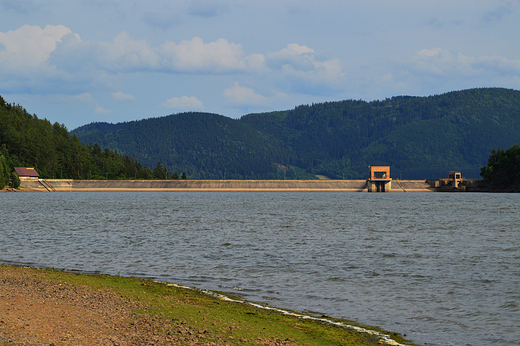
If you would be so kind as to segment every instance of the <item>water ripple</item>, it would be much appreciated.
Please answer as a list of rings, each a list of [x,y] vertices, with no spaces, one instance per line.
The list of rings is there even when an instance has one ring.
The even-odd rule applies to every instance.
[[[518,265],[520,258],[520,196],[508,194],[439,194],[271,193],[25,193],[1,195],[2,210],[10,210],[0,216],[0,262],[45,267],[56,267],[86,272],[116,274],[155,279],[240,295],[247,299],[299,311],[355,320],[405,334],[415,342],[432,345],[518,345],[520,338],[520,272]],[[28,212],[25,205],[38,205]]]

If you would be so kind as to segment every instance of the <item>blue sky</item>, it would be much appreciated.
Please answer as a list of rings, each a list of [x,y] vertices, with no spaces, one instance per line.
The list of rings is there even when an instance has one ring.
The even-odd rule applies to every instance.
[[[275,1],[195,0],[177,1],[147,0],[0,0],[0,94],[9,102],[19,103],[38,117],[65,124],[69,130],[91,122],[104,121],[113,123],[160,116],[187,111],[204,111],[236,118],[249,113],[291,109],[298,105],[349,99],[375,100],[400,95],[426,96],[475,87],[500,87],[520,89],[520,0],[459,0],[367,0]]]

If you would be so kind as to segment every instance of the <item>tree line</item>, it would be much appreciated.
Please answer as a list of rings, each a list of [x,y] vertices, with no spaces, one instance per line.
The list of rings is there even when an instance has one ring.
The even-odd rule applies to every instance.
[[[493,149],[488,159],[487,165],[481,168],[481,175],[489,187],[490,186],[500,188],[513,188],[520,189],[520,145],[515,144],[506,150],[500,149]]]
[[[52,124],[46,119],[40,119],[34,114],[30,114],[21,105],[7,103],[0,95],[0,188],[10,185],[16,187],[17,177],[13,167],[34,167],[39,174],[41,178],[86,179],[170,179],[178,177],[177,173],[169,174],[159,161],[154,171],[125,154],[121,155],[115,151],[107,148],[103,149],[99,144],[83,144],[76,135],[71,135],[63,124],[56,123]],[[186,177],[185,173],[182,177]]]

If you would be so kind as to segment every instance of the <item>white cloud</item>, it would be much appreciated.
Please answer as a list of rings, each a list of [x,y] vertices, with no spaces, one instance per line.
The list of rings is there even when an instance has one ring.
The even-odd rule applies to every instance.
[[[94,112],[97,114],[107,114],[112,112],[109,110],[107,110],[102,107],[98,105],[96,105]]]
[[[253,106],[264,105],[269,103],[269,99],[266,97],[257,93],[252,89],[238,85],[237,81],[234,86],[226,89],[223,94],[227,102],[232,105],[243,106]]]
[[[203,103],[194,96],[187,97],[189,96],[183,96],[179,98],[175,97],[171,98],[165,101],[162,105],[165,108],[173,109],[192,110],[199,110],[204,109]]]
[[[126,94],[122,92],[114,92],[111,94],[113,99],[119,102],[124,102],[133,101],[135,100],[134,96],[130,94]]]
[[[496,55],[491,56],[484,56],[477,59],[473,59],[472,64],[474,68],[482,69],[488,71],[492,71],[497,73],[500,75],[520,75],[520,60],[514,60],[508,59],[502,56]]]
[[[112,112],[100,106],[98,102],[92,97],[91,93],[86,92],[79,94],[75,95],[61,94],[57,94],[49,95],[48,97],[58,102],[63,103],[63,102],[68,103],[80,103],[85,104],[93,109],[95,114],[107,114]]]
[[[65,102],[70,103],[79,102],[87,104],[95,104],[95,100],[93,98],[90,93],[87,92],[75,95],[61,94],[54,94],[50,96],[53,99],[59,102]]]
[[[51,52],[47,61],[46,60],[47,65],[52,66],[59,70],[66,71],[75,74],[81,71],[90,71],[97,68],[97,55],[100,54],[100,50],[97,44],[89,41],[82,41],[79,35],[69,34],[65,34],[58,43],[57,41],[55,50]]]
[[[301,71],[308,71],[312,70],[316,67],[315,62],[314,50],[309,48],[306,46],[301,46],[297,44],[289,44],[288,46],[280,51],[271,53],[267,55],[266,62],[268,67],[275,68],[284,68],[285,66],[289,66],[293,69]]]
[[[76,100],[85,103],[95,103],[94,99],[93,98],[90,93],[86,92],[88,93],[84,93],[77,95],[71,95],[70,98],[72,100]]]
[[[112,41],[86,41],[63,25],[41,27],[25,25],[16,30],[0,34],[0,75],[7,76],[0,84],[0,88],[4,90],[10,86],[17,90],[33,93],[40,93],[45,90],[49,93],[64,93],[88,91],[93,87],[113,88],[115,80],[123,73],[148,72],[214,75],[223,74],[246,74],[260,76],[275,84],[274,89],[286,89],[292,92],[314,94],[323,92],[339,85],[343,75],[340,59],[323,58],[310,47],[293,43],[279,51],[266,54],[259,53],[245,54],[241,45],[222,39],[206,43],[199,37],[177,42],[167,41],[160,45],[153,45],[144,39],[136,39],[127,32],[120,32]],[[254,93],[237,85],[225,91],[227,102],[234,104],[259,104],[267,102],[263,95]],[[133,96],[115,92],[112,96],[116,101],[131,101]],[[192,105],[200,110],[201,105]]]
[[[286,101],[290,99],[289,94],[275,91],[271,91],[266,94],[262,94],[251,88],[242,86],[236,81],[234,85],[224,90],[223,96],[226,103],[230,108],[238,110],[244,114],[248,113],[248,112],[264,110],[267,108],[273,108],[287,107]]]
[[[432,49],[424,49],[415,53],[411,60],[412,66],[415,70],[434,75],[441,76],[450,74],[458,66],[457,57],[450,52],[437,47]]]
[[[103,67],[109,70],[144,70],[155,69],[159,67],[159,56],[155,53],[146,40],[135,40],[126,32],[122,32],[111,42],[101,42],[97,45],[100,53],[98,57],[99,61]]]
[[[341,88],[344,81],[345,74],[343,71],[341,59],[335,58],[327,58],[321,57],[313,49],[306,46],[293,43],[280,51],[267,54],[265,63],[268,68],[281,72],[280,77],[290,84],[290,89],[295,92],[311,94],[317,94],[336,89]]]
[[[163,44],[154,46],[143,39],[134,39],[128,32],[122,32],[110,41],[83,41],[79,36],[63,25],[42,27],[25,25],[16,30],[5,33],[0,32],[0,78],[0,91],[10,89],[22,92],[39,93],[46,89],[48,93],[70,93],[72,84],[74,90],[78,92],[89,90],[92,86],[111,87],[112,78],[122,73],[147,72],[205,74],[219,74],[242,73],[264,67],[265,57],[261,54],[245,55],[241,45],[222,39],[207,43],[198,37],[188,40],[183,40],[178,43],[167,41]]]
[[[57,43],[61,41],[64,36],[73,32],[70,29],[62,25],[53,26],[49,25],[44,27],[24,25],[16,30],[5,33],[0,32],[0,43],[3,48],[0,52],[0,70],[13,71],[13,70],[18,72],[23,71],[33,70],[40,67],[48,60],[50,55],[56,48]],[[77,40],[80,40],[79,35],[74,34]]]
[[[204,43],[202,39],[198,37],[194,37],[191,41],[183,40],[178,44],[174,42],[166,42],[161,47],[161,54],[164,60],[162,62],[163,66],[172,71],[190,73],[228,73],[246,70],[247,65],[244,59],[244,54],[241,45],[237,44],[231,43],[224,39],[218,39],[216,42]]]
[[[264,76],[271,76],[270,80],[283,84],[290,84],[289,90],[313,93],[313,89],[327,90],[341,79],[342,71],[340,59],[321,58],[312,48],[294,43],[279,51],[266,54],[256,53],[246,55],[241,45],[222,39],[206,43],[199,37],[195,37],[190,40],[183,40],[178,43],[167,41],[160,45],[153,46],[146,40],[133,38],[128,32],[121,32],[112,41],[84,41],[67,27],[60,26],[47,26],[43,29],[37,26],[24,26],[15,31],[0,34],[0,62],[6,73],[26,73],[34,86],[39,78],[46,81],[55,80],[53,92],[59,91],[59,86],[63,84],[64,92],[70,82],[79,83],[85,86],[98,84],[109,86],[107,75],[116,76],[121,73],[147,72],[203,74],[220,74],[253,73]],[[113,95],[115,99],[122,99],[124,95]]]
[[[252,67],[260,67],[263,63],[263,55],[255,54],[245,56],[241,45],[232,43],[224,39],[219,39],[213,42],[205,43],[198,37],[188,40],[183,40],[178,43],[167,41],[159,46],[152,46],[146,40],[133,38],[126,32],[122,32],[110,42],[83,42],[70,38],[60,45],[52,57],[52,62],[71,70],[71,63],[77,64],[83,69],[94,64],[99,68],[112,73],[140,71],[155,71],[173,73],[189,73],[224,74],[244,71]]]
[[[284,72],[289,76],[296,77],[300,80],[321,87],[325,87],[333,89],[335,85],[341,82],[341,80],[344,76],[342,70],[341,61],[338,59],[331,59],[321,62],[315,62],[314,70],[299,70],[289,65],[284,66]]]
[[[250,54],[244,58],[248,66],[251,70],[260,70],[265,68],[265,63],[266,59],[265,55],[261,54]]]
[[[484,75],[501,75],[505,74],[520,75],[520,60],[513,60],[497,55],[490,56],[472,57],[464,55],[460,53],[454,53],[437,47],[432,49],[424,49],[415,53],[411,58],[409,62],[408,69],[417,74],[422,75],[427,75],[440,78],[465,77]]]

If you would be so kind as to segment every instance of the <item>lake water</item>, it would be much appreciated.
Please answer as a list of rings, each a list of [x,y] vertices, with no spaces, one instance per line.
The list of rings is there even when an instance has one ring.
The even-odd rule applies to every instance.
[[[354,320],[404,334],[414,342],[427,345],[520,345],[520,194],[434,193],[400,193],[380,194],[358,193],[138,193],[0,193],[0,263],[16,264],[149,278],[195,287],[243,295],[244,299],[298,311]]]

